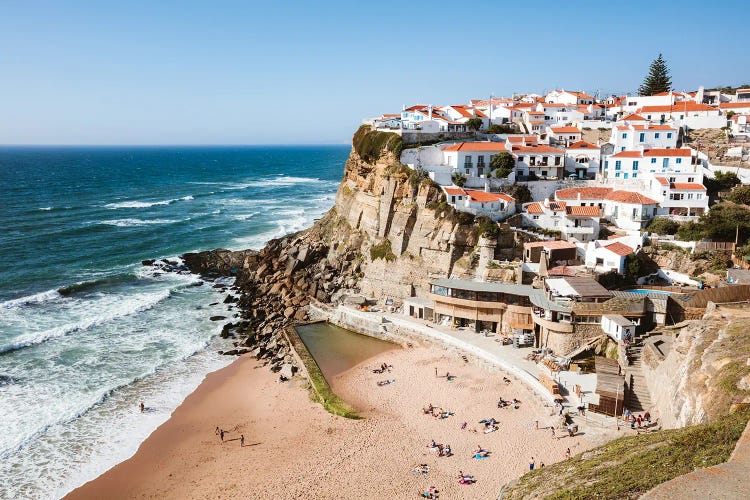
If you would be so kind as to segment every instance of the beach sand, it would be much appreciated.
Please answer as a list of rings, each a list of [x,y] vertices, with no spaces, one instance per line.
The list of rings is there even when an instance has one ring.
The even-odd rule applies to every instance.
[[[362,412],[363,420],[351,420],[333,416],[311,400],[304,379],[283,383],[252,357],[242,357],[225,369],[211,374],[142,445],[133,457],[71,493],[68,498],[414,498],[428,486],[436,486],[445,498],[495,498],[503,484],[527,472],[532,456],[538,465],[563,460],[568,446],[574,455],[597,444],[586,436],[551,438],[550,431],[541,429],[557,420],[519,380],[504,385],[501,373],[465,362],[456,352],[432,346],[393,351],[372,359],[336,377],[331,383],[336,392]],[[443,420],[423,414],[421,408],[429,403],[456,413]],[[439,457],[427,447],[431,440],[452,446],[454,457]],[[478,420],[493,417],[500,422],[498,432],[484,434]],[[522,403],[520,409],[496,409],[498,398],[518,398]],[[456,478],[459,470],[474,475],[478,482],[470,486],[459,485]],[[491,451],[490,459],[477,460],[471,457],[478,444]],[[390,373],[376,375],[370,370],[384,361],[394,366]],[[409,471],[423,462],[431,467],[426,478]],[[223,445],[214,431],[217,425],[228,431]],[[379,388],[377,380],[395,379],[395,383]],[[446,370],[458,378],[450,382],[445,379]],[[240,447],[239,434],[245,435],[245,447]],[[466,431],[460,429],[462,422],[468,422]],[[540,430],[534,428],[538,418]]]

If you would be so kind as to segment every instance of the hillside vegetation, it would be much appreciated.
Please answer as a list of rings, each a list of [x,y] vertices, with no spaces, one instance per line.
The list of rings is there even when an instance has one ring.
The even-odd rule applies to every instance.
[[[710,424],[620,438],[566,461],[527,473],[505,490],[500,497],[504,499],[540,498],[552,500],[577,499],[595,499],[600,500],[637,498],[655,486],[696,469],[719,464],[728,460],[750,417],[750,410],[746,408]]]

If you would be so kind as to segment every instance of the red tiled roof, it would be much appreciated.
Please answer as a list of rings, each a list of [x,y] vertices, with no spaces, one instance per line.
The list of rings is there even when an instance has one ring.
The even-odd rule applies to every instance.
[[[579,98],[589,99],[593,99],[593,96],[589,95],[585,93],[581,92],[568,91],[568,93],[572,94]]]
[[[535,202],[526,206],[526,211],[527,213],[536,214],[540,214],[544,213],[541,203],[537,202]]]
[[[567,215],[571,216],[588,217],[600,217],[600,208],[597,206],[568,206],[566,210]]]
[[[705,104],[693,102],[694,101],[681,101],[671,105],[647,106],[641,107],[638,111],[640,114],[652,112],[653,113],[668,112],[666,113],[685,111],[713,111],[717,109],[716,107]]]
[[[476,117],[485,118],[487,118],[487,114],[486,116],[481,110],[477,109],[472,110],[474,111]]]
[[[728,103],[721,103],[719,104],[719,108],[723,109],[732,108],[743,108],[750,107],[750,102],[745,102],[741,103],[737,102],[732,102]]]
[[[658,201],[649,198],[637,192],[618,190],[610,193],[604,198],[608,200],[631,204],[638,204],[642,205],[651,204],[658,204]]]
[[[544,115],[544,112],[538,111],[529,111],[528,114],[531,115]]]
[[[466,108],[466,106],[460,105],[452,105],[449,107],[451,107],[461,115],[464,117],[473,117],[473,116]]]
[[[637,114],[631,114],[619,120],[622,121],[646,121],[646,119],[641,116]]]
[[[564,201],[560,201],[550,200],[549,204],[549,208],[553,211],[564,211],[567,209],[567,205]]]
[[[464,196],[467,194],[466,193],[462,188],[444,187],[444,191],[449,195],[455,195]]]
[[[576,248],[575,244],[571,242],[560,240],[553,240],[549,241],[544,241],[530,242],[524,243],[524,248],[543,247],[549,249],[555,249]]]
[[[580,131],[577,127],[569,126],[566,126],[562,127],[551,127],[552,131],[557,134],[564,133],[570,134],[571,133],[581,133],[581,129]]]
[[[669,184],[669,183],[665,177],[655,177],[656,180],[662,185],[668,186]]]
[[[537,137],[533,135],[528,135],[524,136],[507,136],[507,141],[512,143],[521,142],[532,142],[536,143],[537,141]]]
[[[453,151],[476,152],[501,152],[506,150],[504,143],[496,142],[463,142],[446,146],[442,151]]]
[[[626,256],[633,253],[633,249],[630,247],[620,242],[615,242],[603,247],[621,256]]]
[[[466,194],[473,200],[479,202],[493,202],[501,200],[505,201],[510,203],[515,201],[515,199],[508,195],[504,193],[492,193],[479,190],[465,190]]]
[[[704,185],[696,183],[672,183],[671,188],[678,190],[701,190],[705,191],[706,189]]]
[[[664,156],[669,157],[691,157],[691,150],[687,148],[665,149],[663,148],[644,149],[643,156],[648,157],[656,156],[660,157]]]
[[[579,141],[574,143],[567,147],[567,149],[595,149],[599,151],[600,147],[592,144],[585,141]]]
[[[514,145],[512,148],[513,152],[545,153],[564,154],[564,151],[550,146],[544,145],[540,145],[518,146]]]
[[[572,188],[557,190],[555,193],[555,199],[572,200],[578,199],[578,195],[579,193],[582,200],[600,200],[605,198],[613,189],[609,187],[583,187],[579,188]]]
[[[631,151],[627,150],[625,151],[621,151],[611,156],[614,158],[641,158],[642,156],[642,152],[640,151]]]

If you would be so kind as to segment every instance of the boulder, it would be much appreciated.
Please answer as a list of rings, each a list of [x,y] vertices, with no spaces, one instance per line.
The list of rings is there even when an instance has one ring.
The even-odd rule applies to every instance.
[[[286,318],[290,318],[294,316],[295,314],[295,308],[293,307],[287,307],[284,311],[284,313],[283,313]]]
[[[226,317],[225,316],[217,315],[216,316],[212,316],[209,318],[211,322],[212,321],[220,321],[226,319]]]
[[[290,364],[283,364],[280,370],[279,371],[280,375],[282,375],[288,379],[292,378],[294,374],[294,367]]]

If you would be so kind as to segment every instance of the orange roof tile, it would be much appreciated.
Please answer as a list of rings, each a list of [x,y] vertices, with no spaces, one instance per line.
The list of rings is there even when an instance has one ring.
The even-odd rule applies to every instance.
[[[665,177],[655,177],[656,180],[662,185],[668,186],[669,184],[669,183]]]
[[[603,247],[621,256],[627,256],[635,251],[630,247],[620,242],[615,242]]]
[[[544,112],[538,111],[529,111],[528,114],[531,115],[544,115]]]
[[[750,107],[750,103],[746,102],[742,103],[736,102],[733,102],[729,103],[721,103],[719,104],[719,108],[723,109],[732,108],[746,108]]]
[[[647,106],[641,107],[637,112],[641,114],[646,113],[655,113],[668,112],[666,113],[685,111],[713,111],[717,109],[716,107],[705,104],[693,102],[694,101],[681,101],[671,105]]]
[[[658,204],[658,201],[649,198],[637,192],[619,190],[609,193],[605,198],[605,199],[624,203],[645,205],[652,204]]]
[[[507,136],[507,141],[512,143],[521,142],[532,142],[536,143],[537,141],[537,136],[531,135],[528,135],[524,136]]]
[[[642,152],[640,151],[631,151],[625,150],[627,151],[621,151],[611,156],[614,158],[641,158],[642,156]]]
[[[550,127],[553,132],[558,134],[563,133],[569,134],[574,133],[581,133],[581,129],[580,131],[577,127],[569,126],[566,126],[562,127]]]
[[[644,149],[643,156],[648,157],[656,156],[663,157],[661,156],[672,157],[691,157],[691,150],[688,148],[666,149],[662,148]]]
[[[544,145],[538,145],[518,146],[514,145],[512,148],[513,152],[543,153],[564,154],[564,151],[550,146]]]
[[[452,151],[475,152],[501,152],[506,150],[504,143],[496,142],[459,142],[461,143],[456,143],[443,148],[443,151]]]
[[[556,199],[571,200],[579,199],[577,198],[580,193],[580,199],[585,200],[600,200],[605,198],[613,189],[609,187],[582,187],[580,188],[572,188],[557,190],[555,194]]]
[[[672,183],[671,188],[678,190],[701,190],[705,191],[706,189],[704,185],[696,183]]]
[[[526,211],[527,213],[536,214],[540,214],[544,213],[542,206],[539,202],[535,202],[526,206]]]
[[[567,147],[567,149],[595,149],[599,151],[600,147],[585,141],[579,141],[574,143]]]
[[[515,199],[508,195],[504,193],[493,193],[487,192],[480,190],[465,190],[467,195],[473,200],[479,202],[493,202],[502,200],[508,202],[515,202]]]
[[[462,196],[466,195],[466,192],[461,188],[447,187],[443,187],[444,191],[449,195],[457,195]]]
[[[560,201],[550,200],[549,204],[549,208],[553,211],[565,211],[567,207],[566,203],[564,201]]]
[[[557,249],[576,248],[575,244],[571,242],[560,240],[551,240],[549,241],[544,241],[530,242],[524,243],[524,248],[528,248],[541,247],[548,249]]]
[[[634,113],[620,119],[620,121],[646,121],[646,119],[639,115]]]
[[[589,217],[600,217],[600,208],[597,206],[572,206],[566,208],[566,212],[568,216]]]

